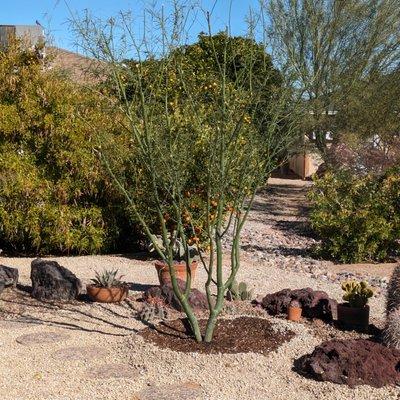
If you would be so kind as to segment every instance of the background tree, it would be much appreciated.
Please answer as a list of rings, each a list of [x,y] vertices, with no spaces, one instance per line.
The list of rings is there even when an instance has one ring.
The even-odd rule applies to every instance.
[[[370,82],[377,76],[383,76],[391,72],[400,62],[400,9],[398,0],[271,0],[265,2],[265,9],[271,24],[269,32],[274,50],[274,54],[282,70],[293,78],[295,89],[304,101],[304,128],[308,134],[314,133],[316,137],[316,144],[321,153],[325,154],[327,146],[325,133],[330,132],[336,140],[340,131],[337,127],[336,116],[344,115],[349,105],[348,100],[354,101],[353,95],[357,92],[359,101],[365,88],[371,87]],[[376,102],[375,107],[383,104]]]

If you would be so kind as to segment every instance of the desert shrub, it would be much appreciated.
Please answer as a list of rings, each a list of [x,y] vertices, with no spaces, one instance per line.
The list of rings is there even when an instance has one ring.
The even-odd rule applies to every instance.
[[[104,113],[99,98],[92,92],[61,77],[56,70],[48,69],[33,51],[25,50],[17,42],[6,51],[0,54],[0,247],[22,253],[48,254],[53,253],[96,253],[114,248],[127,217],[120,196],[112,187],[93,149],[94,143],[113,140],[114,146],[125,145],[123,137],[114,127],[117,117],[110,111]]]
[[[342,262],[383,261],[399,250],[400,226],[400,171],[399,166],[388,170],[382,175],[369,174],[364,176],[357,175],[347,170],[339,170],[335,172],[328,172],[323,178],[315,180],[315,185],[310,194],[312,209],[310,216],[312,226],[323,242],[316,250],[320,255],[338,260]]]

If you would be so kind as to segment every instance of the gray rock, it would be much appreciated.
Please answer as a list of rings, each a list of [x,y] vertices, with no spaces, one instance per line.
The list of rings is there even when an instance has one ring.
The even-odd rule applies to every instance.
[[[55,343],[67,340],[70,337],[67,335],[62,333],[52,332],[36,332],[38,333],[26,334],[21,336],[16,339],[17,343],[25,345],[39,345],[51,343]]]
[[[81,281],[70,271],[57,263],[58,262],[39,259],[35,259],[31,264],[32,296],[33,297],[40,300],[72,300],[77,298],[81,291],[82,287]]]
[[[158,386],[152,386],[141,391],[142,392],[137,393],[133,400],[168,400],[172,399],[177,400],[199,400],[203,399],[203,392],[200,385],[196,383],[191,382],[187,382],[182,384],[177,384]]]
[[[134,379],[139,376],[139,372],[133,368],[126,364],[105,364],[99,366],[88,369],[86,376],[91,379]]]
[[[18,269],[9,267],[2,265],[0,265],[0,294],[1,292],[1,283],[3,283],[4,287],[10,286],[16,287],[16,286],[18,282],[19,274]]]
[[[108,352],[104,348],[100,347],[92,346],[82,346],[80,347],[69,347],[60,349],[53,353],[53,357],[60,360],[65,361],[85,361],[95,359],[105,358]]]

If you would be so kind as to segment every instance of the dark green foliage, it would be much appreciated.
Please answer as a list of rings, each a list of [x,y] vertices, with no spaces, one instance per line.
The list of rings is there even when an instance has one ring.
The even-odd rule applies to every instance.
[[[123,213],[122,203],[116,191],[112,189],[107,176],[103,171],[93,148],[100,135],[113,134],[112,114],[99,112],[100,102],[92,93],[57,75],[56,71],[48,70],[32,51],[22,49],[16,42],[8,51],[0,54],[0,248],[21,253],[50,254],[61,253],[89,254],[107,250],[115,244],[122,226],[119,222]]]
[[[390,256],[399,251],[400,225],[400,170],[398,166],[389,170],[381,176],[371,174],[364,176],[357,175],[349,171],[341,170],[334,173],[329,172],[322,178],[317,180],[310,196],[312,201],[311,224],[322,240],[322,244],[317,251],[320,255],[338,260],[345,263],[367,261],[384,261]]]

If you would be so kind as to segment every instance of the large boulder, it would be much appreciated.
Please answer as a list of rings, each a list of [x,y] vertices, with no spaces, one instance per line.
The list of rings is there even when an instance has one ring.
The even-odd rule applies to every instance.
[[[327,381],[339,384],[346,384],[351,387],[364,384],[379,388],[388,385],[396,385],[400,384],[400,351],[395,349],[390,349],[380,344],[363,339],[355,339],[351,340],[333,340],[325,342],[315,348],[312,354],[306,356],[300,359],[298,367],[301,373],[311,376],[315,379],[322,381]]]
[[[182,308],[172,288],[171,283],[167,283],[162,286],[155,286],[150,288],[146,290],[143,297],[145,301],[150,302],[160,302],[177,310],[178,311],[182,311]],[[208,304],[206,295],[197,289],[192,288],[188,299],[189,303],[195,311],[200,311],[204,310],[208,308]],[[178,285],[183,292],[185,288],[185,282],[178,279]]]
[[[77,298],[81,291],[82,287],[81,281],[70,271],[66,268],[53,261],[39,259],[35,259],[31,264],[32,296],[33,297],[40,300],[72,300]]]
[[[323,291],[315,291],[310,288],[294,289],[286,289],[270,294],[268,294],[263,298],[261,303],[264,309],[271,315],[286,314],[289,306],[292,300],[296,300],[302,305],[302,315],[307,318],[316,318],[328,321],[333,319],[337,304],[335,300],[329,298],[328,294]]]
[[[0,265],[0,283],[2,282],[4,287],[9,286],[16,287],[16,286],[18,282],[19,274],[18,269],[9,267],[2,265]]]

